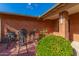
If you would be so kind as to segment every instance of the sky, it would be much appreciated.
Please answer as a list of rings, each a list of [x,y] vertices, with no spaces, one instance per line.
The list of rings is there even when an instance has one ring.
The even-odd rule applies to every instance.
[[[35,16],[41,16],[50,9],[54,7],[56,4],[54,3],[0,3],[0,12],[9,13],[18,14],[22,15]]]

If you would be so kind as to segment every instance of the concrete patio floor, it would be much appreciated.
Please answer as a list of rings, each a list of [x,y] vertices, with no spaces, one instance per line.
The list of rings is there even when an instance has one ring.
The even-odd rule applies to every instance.
[[[28,42],[27,47],[27,48],[26,50],[26,46],[22,46],[19,51],[19,45],[17,43],[16,46],[14,42],[12,43],[11,43],[9,48],[7,49],[4,48],[2,43],[1,45],[0,43],[0,56],[35,56],[35,46],[36,46],[35,42]],[[28,52],[27,53],[27,51],[28,51]]]

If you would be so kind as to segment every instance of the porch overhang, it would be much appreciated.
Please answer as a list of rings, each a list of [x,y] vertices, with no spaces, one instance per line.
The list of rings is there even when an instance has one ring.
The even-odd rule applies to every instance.
[[[43,18],[45,20],[49,19],[52,20],[59,18],[59,13],[63,11],[68,11],[69,15],[79,12],[79,4],[77,3],[73,4],[75,3],[69,4],[71,3],[62,3],[58,4],[55,8],[52,9],[48,12],[42,16],[40,17]]]

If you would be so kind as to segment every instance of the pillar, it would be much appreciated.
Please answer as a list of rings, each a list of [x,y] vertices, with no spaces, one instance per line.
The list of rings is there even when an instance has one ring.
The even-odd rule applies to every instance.
[[[67,11],[63,11],[59,13],[59,32],[61,35],[62,36],[67,39],[69,39],[69,28],[68,25],[69,27],[68,23],[69,17],[68,16],[68,12]]]

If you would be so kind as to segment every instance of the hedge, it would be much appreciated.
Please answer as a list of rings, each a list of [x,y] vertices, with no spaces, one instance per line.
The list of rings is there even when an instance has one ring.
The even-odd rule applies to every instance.
[[[39,43],[36,48],[37,52],[36,50],[36,55],[39,56],[72,56],[73,54],[73,49],[72,49],[70,41],[65,39],[66,38],[64,38],[60,36],[48,35],[50,36],[47,36],[43,38],[39,41]]]

